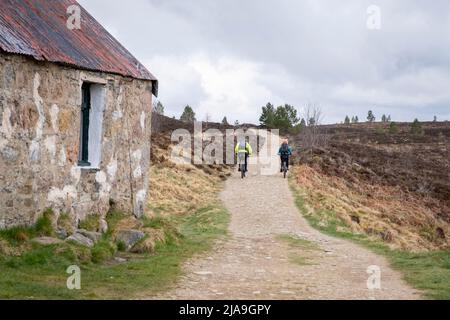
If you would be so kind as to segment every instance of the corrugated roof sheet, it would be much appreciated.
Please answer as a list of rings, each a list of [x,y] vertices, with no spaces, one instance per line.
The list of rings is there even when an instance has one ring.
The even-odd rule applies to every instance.
[[[74,0],[0,0],[0,48],[7,52],[31,56],[38,60],[66,64],[89,70],[106,72],[134,78],[153,81],[153,93],[157,95],[158,82],[156,78],[126,49],[111,35],[83,8]],[[78,5],[81,9],[81,29],[70,30],[67,26],[67,8],[72,5]]]

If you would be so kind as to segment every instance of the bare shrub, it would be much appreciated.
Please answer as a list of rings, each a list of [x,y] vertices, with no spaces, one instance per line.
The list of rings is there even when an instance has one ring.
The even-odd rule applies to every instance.
[[[421,194],[426,195],[430,194],[432,190],[432,186],[429,182],[425,181],[420,181],[417,186],[417,190],[416,191]]]
[[[302,143],[304,148],[311,151],[316,148],[325,148],[328,143],[328,135],[325,129],[321,128],[320,126],[323,119],[323,113],[321,107],[318,105],[309,103],[305,106],[304,117],[306,120],[306,126],[303,131],[302,138]]]

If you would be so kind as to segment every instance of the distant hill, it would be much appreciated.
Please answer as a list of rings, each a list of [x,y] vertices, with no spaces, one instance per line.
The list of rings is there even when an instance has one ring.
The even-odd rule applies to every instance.
[[[194,127],[194,123],[187,123],[180,120],[169,117],[155,113],[152,113],[152,133],[164,133],[173,131],[177,129],[186,129],[193,133]],[[223,125],[222,123],[212,122],[202,122],[202,126],[204,130],[211,129],[211,128],[220,130],[233,129],[261,128],[259,126],[252,124],[241,124],[237,126],[231,125]]]

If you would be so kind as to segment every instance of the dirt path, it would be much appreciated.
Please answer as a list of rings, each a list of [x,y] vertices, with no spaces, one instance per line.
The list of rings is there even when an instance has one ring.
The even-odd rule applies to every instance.
[[[221,197],[231,215],[230,238],[218,243],[209,255],[194,258],[187,262],[184,268],[185,274],[171,291],[155,298],[160,299],[333,299],[419,299],[421,294],[412,289],[401,280],[401,275],[391,269],[385,259],[359,246],[347,241],[328,237],[310,227],[295,206],[293,197],[286,181],[279,175],[268,176],[260,175],[256,166],[250,166],[252,174],[248,179],[242,181],[237,174],[228,180]],[[367,268],[373,265],[379,266],[381,270],[381,290],[368,290],[367,285]],[[295,247],[282,237],[287,235],[306,240]]]

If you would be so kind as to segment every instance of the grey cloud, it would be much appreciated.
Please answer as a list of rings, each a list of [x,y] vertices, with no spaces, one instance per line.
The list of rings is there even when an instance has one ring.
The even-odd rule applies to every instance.
[[[264,96],[252,95],[250,84],[244,83],[245,89],[235,94],[243,95],[240,99],[227,99],[223,101],[245,101],[252,112],[243,112],[241,108],[224,105],[219,101],[214,114],[226,114],[230,118],[240,118],[244,121],[257,121],[258,116],[251,114],[259,110],[263,101],[275,101],[291,103],[299,107],[309,101],[323,104],[327,122],[342,121],[346,114],[357,114],[363,119],[369,107],[380,113],[391,113],[397,120],[410,120],[414,117],[431,120],[435,113],[441,118],[449,118],[450,97],[447,93],[450,80],[450,3],[444,0],[427,1],[421,0],[351,0],[347,1],[321,0],[307,0],[303,1],[285,0],[270,2],[255,0],[238,1],[178,0],[137,0],[127,3],[117,0],[82,0],[81,3],[142,61],[157,75],[161,75],[161,98],[171,112],[179,114],[186,103],[201,106],[209,105],[216,100],[210,98],[212,88],[205,88],[201,69],[189,75],[189,58],[201,54],[208,58],[213,65],[223,58],[257,65],[259,74],[248,78]],[[382,10],[382,28],[379,32],[366,29],[366,8],[375,2]],[[179,78],[173,76],[177,69],[184,69]]]

